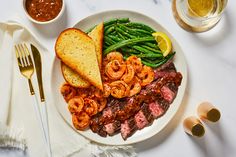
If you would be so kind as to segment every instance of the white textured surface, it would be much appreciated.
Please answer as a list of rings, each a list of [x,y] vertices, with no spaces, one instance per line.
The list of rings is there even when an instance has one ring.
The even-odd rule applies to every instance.
[[[17,18],[23,24],[27,26],[38,36],[40,41],[54,54],[54,47],[55,39],[62,30],[73,25],[83,18],[94,13],[106,10],[119,9],[127,9],[137,11],[147,15],[154,19],[164,26],[178,41],[184,51],[188,64],[189,80],[186,95],[183,102],[183,106],[177,114],[175,119],[159,134],[148,140],[134,146],[136,146],[139,157],[153,157],[159,156],[170,157],[174,156],[209,157],[236,157],[236,129],[235,125],[236,115],[235,113],[236,109],[234,100],[236,85],[234,81],[236,78],[236,28],[236,1],[232,0],[228,2],[227,10],[219,24],[209,32],[198,34],[189,33],[180,28],[175,22],[171,12],[171,6],[169,1],[163,0],[156,0],[156,5],[153,0],[70,0],[66,0],[66,9],[65,14],[61,20],[56,23],[49,25],[37,25],[30,22],[24,14],[21,4],[21,0],[12,0],[10,1],[0,0],[0,21],[12,20]],[[222,111],[222,117],[220,122],[215,124],[205,123],[206,129],[206,135],[202,138],[198,139],[187,136],[183,131],[182,126],[182,120],[189,115],[196,115],[196,105],[205,100],[210,101]],[[0,150],[0,156],[25,156],[21,152],[5,150]]]

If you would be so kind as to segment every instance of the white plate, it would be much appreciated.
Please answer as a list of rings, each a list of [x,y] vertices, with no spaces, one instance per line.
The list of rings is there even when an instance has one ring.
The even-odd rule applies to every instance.
[[[165,115],[158,119],[154,121],[152,125],[141,130],[136,132],[135,134],[130,137],[125,141],[122,138],[120,134],[110,137],[109,136],[105,138],[98,135],[94,133],[90,130],[84,131],[80,131],[74,130],[80,134],[84,136],[93,141],[104,144],[113,145],[123,145],[135,143],[142,141],[151,137],[161,131],[169,122],[174,116],[177,111],[181,105],[182,99],[184,95],[185,90],[187,81],[187,71],[185,58],[181,48],[177,42],[165,28],[152,19],[142,14],[136,12],[123,10],[115,10],[113,11],[107,11],[92,15],[84,19],[77,23],[74,27],[79,28],[85,30],[103,21],[113,18],[129,17],[132,22],[140,22],[148,25],[155,29],[156,31],[160,31],[164,32],[169,36],[171,40],[173,45],[173,49],[176,53],[174,61],[177,71],[181,72],[183,76],[182,84],[179,88],[178,93],[174,101],[169,108]],[[64,81],[61,71],[60,64],[60,60],[55,57],[53,68],[51,74],[52,74],[51,85],[52,92],[55,106],[60,114],[68,125],[73,128],[73,125],[71,121],[71,115],[67,109],[67,105],[62,96],[60,92],[60,87]]]

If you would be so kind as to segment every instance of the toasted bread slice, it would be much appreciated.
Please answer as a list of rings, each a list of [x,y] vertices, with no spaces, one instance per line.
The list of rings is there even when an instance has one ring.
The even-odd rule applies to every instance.
[[[90,85],[90,83],[84,79],[77,73],[67,66],[62,62],[61,63],[61,68],[64,78],[71,86],[79,88],[88,88]],[[101,69],[102,61],[102,55],[103,37],[103,27],[104,29],[103,23],[101,23],[95,27],[88,35],[91,37],[95,44],[96,51],[98,63],[99,64],[99,68]]]
[[[64,78],[71,86],[79,88],[88,88],[90,85],[90,83],[84,79],[76,72],[70,68],[62,62],[61,63],[61,70]]]
[[[102,58],[103,42],[104,26],[103,22],[99,24],[88,34],[88,35],[92,38],[95,44],[96,51],[98,63],[99,65],[100,70],[102,66]]]
[[[86,34],[80,30],[75,28],[71,28],[64,30],[59,36],[55,45],[55,50],[56,54],[62,61],[64,63],[69,67],[76,72],[84,79],[90,82],[91,84],[100,89],[103,90],[102,82],[96,55],[95,45],[92,39]]]

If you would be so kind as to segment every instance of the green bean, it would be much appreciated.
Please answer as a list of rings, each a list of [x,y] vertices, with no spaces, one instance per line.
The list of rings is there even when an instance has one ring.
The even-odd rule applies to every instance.
[[[120,40],[124,40],[114,35],[107,35],[108,37],[117,42],[122,41]]]
[[[118,22],[118,24],[121,23],[126,23],[130,22],[129,18],[118,18],[117,24]]]
[[[117,23],[118,19],[116,17],[115,19],[111,19],[107,21],[104,22],[104,26],[107,26]]]
[[[143,35],[136,32],[130,31],[132,30],[127,27],[123,25],[120,24],[116,26],[131,36],[128,37],[131,38],[143,37]]]
[[[166,58],[144,58],[143,56],[142,60],[143,60],[150,63],[156,64],[160,62],[164,59]]]
[[[106,26],[117,23],[125,23],[129,22],[129,18],[114,18],[116,19],[112,19],[104,22],[104,26]]]
[[[148,31],[151,33],[155,32],[155,30],[154,30],[150,27],[144,24],[135,22],[130,22],[125,25],[132,28],[137,28]]]
[[[154,52],[150,50],[140,46],[134,45],[133,48],[143,53],[148,54],[148,53],[153,54],[157,54],[162,55],[162,53],[152,53]]]
[[[116,42],[109,38],[110,37],[104,36],[104,42],[108,44],[109,46],[115,44]]]
[[[126,47],[122,47],[124,48],[121,48],[122,52],[125,52],[131,54],[139,54],[139,52],[138,51],[131,48]]]
[[[118,27],[115,28],[117,32],[118,32],[122,35],[126,37],[131,39],[136,37],[134,36],[133,36],[123,30]]]
[[[149,47],[144,45],[145,46],[139,46],[135,45],[137,46],[133,45],[135,46],[128,46],[128,48],[124,48],[127,50],[121,50],[123,51],[127,51],[128,52],[137,54],[139,50],[141,52],[145,51],[144,48],[146,48],[147,50],[151,50],[147,52],[150,53],[154,52],[159,53],[157,52],[161,53],[161,51],[154,49],[153,49]],[[122,40],[122,39],[119,38],[119,37],[112,35],[106,35],[113,40],[113,41],[118,42]],[[136,47],[136,50],[133,49],[133,47]]]
[[[142,60],[140,61],[145,65],[149,66],[153,68],[156,68],[156,64],[152,63]]]
[[[105,36],[107,34],[109,34],[114,31],[115,31],[115,26],[112,26],[110,27],[106,30],[104,32]]]
[[[144,42],[143,45],[145,45],[155,49],[160,50],[160,49],[157,45],[156,43],[146,42]]]
[[[162,65],[168,61],[169,60],[173,58],[176,52],[174,52],[167,55],[167,56],[160,61],[156,63],[146,61],[142,59],[142,63],[146,65],[151,67],[156,68]]]
[[[156,40],[152,37],[142,37],[144,38],[139,38],[124,40],[117,43],[113,45],[112,45],[106,49],[105,48],[104,53],[105,55],[112,51],[125,46],[128,45],[137,43],[147,41],[152,41]]]
[[[148,53],[146,54],[142,54],[136,55],[140,58],[145,58],[143,57],[148,58],[161,58],[164,56],[161,54]]]
[[[135,38],[135,37],[128,34],[129,33],[126,33],[130,31],[125,32],[127,27],[120,25],[119,26],[121,27],[115,29],[119,30],[117,31],[119,32],[128,38]],[[142,46],[144,48],[153,52],[160,53],[161,53],[161,51],[150,47],[148,46],[144,46],[146,45]],[[110,36],[108,34],[108,36],[118,42],[122,40],[123,39],[118,38],[120,37]],[[136,49],[141,51],[141,52],[146,50],[142,50],[138,49]],[[137,35],[136,33],[135,35]]]
[[[160,50],[152,48],[148,46],[144,45],[140,46],[155,53],[162,53]]]
[[[173,58],[175,54],[175,52],[172,53],[165,57],[165,59],[157,64],[156,63],[156,67],[158,67],[162,65],[168,61],[169,60]]]
[[[105,43],[108,47],[112,45],[113,44],[107,41],[104,41],[104,45]]]
[[[139,37],[152,36],[150,32],[144,30],[138,29],[132,29],[128,27],[125,26],[125,24],[118,24],[117,27],[118,27],[129,34],[135,36],[135,37]]]
[[[104,32],[111,27],[117,25],[115,24],[110,24],[112,25],[104,26]]]
[[[130,38],[123,36],[120,32],[116,32],[119,38],[123,40],[126,40]]]
[[[152,33],[148,31],[140,29],[132,29],[132,31],[140,33],[144,35],[148,35],[152,36]]]
[[[104,22],[104,27],[106,27],[113,24],[120,23],[125,23],[129,22],[129,18],[114,18],[116,19],[111,19],[107,21]],[[92,31],[97,25],[94,26],[85,31],[85,33],[88,33]]]

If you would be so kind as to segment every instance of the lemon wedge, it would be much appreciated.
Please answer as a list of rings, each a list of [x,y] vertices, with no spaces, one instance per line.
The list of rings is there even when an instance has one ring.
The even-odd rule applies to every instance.
[[[188,0],[189,11],[190,11],[192,15],[193,13],[193,15],[202,17],[206,16],[213,10],[214,6],[214,0]]]
[[[167,35],[165,33],[161,32],[154,32],[152,35],[155,39],[159,47],[162,52],[164,57],[168,55],[171,51],[172,47],[171,41]]]

